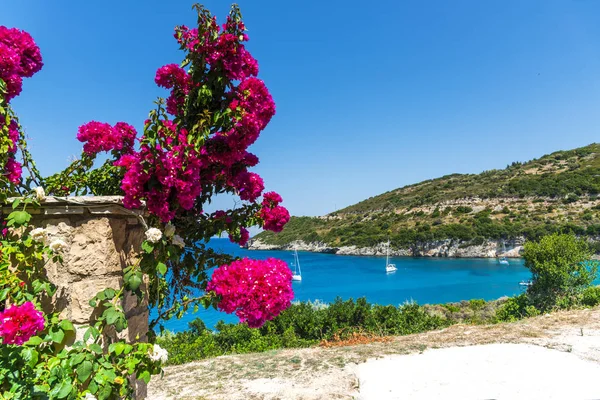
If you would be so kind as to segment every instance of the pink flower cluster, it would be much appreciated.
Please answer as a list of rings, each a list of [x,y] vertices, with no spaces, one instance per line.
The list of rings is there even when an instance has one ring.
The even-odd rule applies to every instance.
[[[268,124],[275,113],[275,104],[267,88],[262,80],[255,78],[248,78],[240,83],[236,91],[236,96],[228,106],[238,118],[234,128],[226,134],[228,144],[230,148],[238,152],[246,149],[257,140],[261,132]]]
[[[190,78],[187,72],[176,64],[168,64],[158,69],[155,77],[155,81],[158,86],[171,89],[171,93],[166,102],[167,108],[167,112],[176,116],[181,115],[185,101],[185,96],[189,93]]]
[[[190,210],[194,206],[196,198],[201,194],[201,173],[202,162],[193,143],[188,143],[188,135],[186,129],[179,129],[173,121],[165,120],[158,132],[159,139],[163,146],[159,145],[152,147],[148,143],[143,143],[139,152],[125,155],[115,162],[116,166],[124,167],[126,171],[121,187],[125,194],[124,205],[129,208],[135,208],[140,207],[142,199],[146,199],[148,210],[158,216],[165,223],[173,219],[179,207],[184,210]],[[175,204],[170,204],[172,199],[176,200]]]
[[[15,28],[8,28],[5,26],[0,26],[0,79],[4,80],[7,86],[7,90],[6,101],[8,102],[12,99],[20,94],[22,90],[22,81],[24,77],[31,77],[40,70],[43,66],[40,50],[29,33]]]
[[[272,319],[290,306],[293,298],[292,284],[292,273],[284,261],[271,258],[264,260],[253,260],[245,258],[234,262],[229,265],[223,265],[215,270],[207,287],[207,291],[213,292],[220,297],[218,308],[222,311],[229,313],[234,313],[239,317],[241,322],[247,322],[250,327],[260,327],[267,321]]]
[[[287,209],[279,205],[282,200],[281,196],[274,192],[268,192],[263,196],[262,207],[259,213],[260,218],[263,220],[263,225],[264,229],[276,232],[281,232],[291,217]]]
[[[254,202],[261,194],[264,189],[264,183],[262,178],[256,173],[248,172],[244,170],[234,178],[233,182],[233,186],[238,190],[239,197],[243,200]]]
[[[109,124],[92,121],[79,127],[77,137],[79,141],[84,143],[84,152],[89,156],[93,156],[102,151],[106,152],[114,150],[120,150],[124,153],[130,153],[133,149],[134,144],[137,133],[135,129],[129,124],[122,122],[117,123],[114,127]]]
[[[4,81],[6,85],[7,93],[1,101],[9,102],[21,93],[23,78],[30,77],[40,70],[43,65],[40,50],[29,33],[15,28],[9,28],[0,25],[0,79]],[[17,144],[20,136],[17,124],[13,119],[8,127],[8,137],[0,138],[0,142],[8,141],[9,148],[5,158],[0,159],[0,172],[9,182],[16,184],[21,180],[22,166],[16,159]],[[2,124],[6,122],[4,114],[0,119]]]
[[[32,302],[26,302],[17,306],[12,306],[0,313],[0,336],[4,345],[14,344],[21,345],[27,341],[38,332],[44,329],[44,325],[45,321],[42,312],[36,310]]]
[[[212,69],[222,69],[226,77],[231,80],[241,80],[258,74],[258,63],[246,49],[242,42],[248,41],[248,36],[244,33],[246,29],[242,21],[235,21],[229,17],[223,27],[222,33],[214,18],[202,24],[209,26],[200,34],[197,28],[190,29],[185,26],[181,26],[176,29],[175,37],[183,48],[193,53],[201,54]]]

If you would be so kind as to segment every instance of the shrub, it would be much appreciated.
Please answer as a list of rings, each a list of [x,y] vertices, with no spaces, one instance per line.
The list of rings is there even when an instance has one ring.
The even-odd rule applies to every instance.
[[[481,299],[471,299],[473,300],[469,300],[469,307],[473,310],[475,311],[480,310],[484,308],[487,302],[485,300]]]
[[[532,280],[533,284],[529,287],[528,292],[534,306],[543,311],[558,306],[565,306],[572,305],[580,292],[594,281],[597,273],[597,262],[591,260],[592,254],[586,241],[567,234],[553,234],[542,238],[539,242],[527,242],[524,247],[524,253],[525,265],[533,274]]]
[[[596,306],[600,304],[600,286],[592,286],[583,290],[581,297],[581,304],[585,306],[592,307]]]
[[[458,206],[457,208],[456,206],[455,212],[458,214],[468,214],[472,212],[473,210],[471,207],[467,206]]]
[[[453,313],[458,312],[460,311],[460,307],[456,305],[449,303],[445,304],[441,305],[449,311]]]
[[[509,298],[506,301],[496,312],[495,321],[498,322],[513,322],[521,319],[528,316],[532,316],[536,313],[530,308],[529,300],[526,294],[521,294],[521,295]]]
[[[445,318],[431,314],[423,307],[415,303],[410,303],[397,307],[392,306],[372,305],[364,298],[345,300],[338,298],[325,308],[320,304],[306,303],[296,303],[272,320],[266,322],[260,329],[251,329],[245,324],[228,324],[221,321],[217,323],[215,331],[197,329],[203,325],[192,320],[187,331],[175,334],[168,332],[158,338],[158,343],[169,352],[169,363],[178,364],[225,354],[259,352],[273,349],[307,347],[325,340],[331,340],[337,337],[347,337],[355,333],[367,333],[377,335],[402,335],[416,333],[448,326],[452,323]]]

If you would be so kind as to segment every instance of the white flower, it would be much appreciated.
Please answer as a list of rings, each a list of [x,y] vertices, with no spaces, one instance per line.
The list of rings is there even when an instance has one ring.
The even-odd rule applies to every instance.
[[[166,237],[172,237],[175,233],[175,226],[170,223],[168,223],[165,228],[164,232]]]
[[[86,393],[85,398],[84,396],[83,400],[97,400],[97,399],[94,395],[90,393]]]
[[[59,239],[56,239],[50,243],[49,248],[54,252],[59,252],[65,249],[66,249],[67,245],[66,244],[63,240]]]
[[[43,187],[36,187],[34,190],[37,200],[41,202],[45,200],[46,198],[46,196],[45,191]]]
[[[149,228],[145,233],[146,238],[149,242],[153,243],[157,243],[162,237],[162,233],[159,229],[155,228]]]
[[[165,349],[161,348],[158,344],[154,344],[152,349],[149,354],[149,358],[153,361],[157,361],[166,362],[168,359],[168,353]]]
[[[30,233],[30,237],[35,241],[44,243],[47,240],[48,236],[46,229],[42,228],[35,228]]]
[[[172,244],[181,248],[184,248],[185,246],[185,242],[183,238],[182,237],[178,235],[174,235],[173,239],[172,240]]]

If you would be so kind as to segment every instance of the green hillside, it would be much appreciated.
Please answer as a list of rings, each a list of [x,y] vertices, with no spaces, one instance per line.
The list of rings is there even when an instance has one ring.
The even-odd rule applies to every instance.
[[[396,247],[441,239],[458,239],[468,244],[476,244],[486,239],[507,239],[522,236],[532,239],[553,231],[569,231],[583,235],[600,235],[600,206],[596,196],[600,193],[600,143],[584,147],[567,151],[559,151],[525,163],[513,162],[504,169],[485,171],[479,174],[453,174],[407,186],[376,196],[322,217],[293,217],[281,233],[264,232],[256,236],[263,242],[270,244],[285,244],[298,239],[308,242],[323,242],[332,246],[356,245],[362,247],[374,245],[390,238]]]

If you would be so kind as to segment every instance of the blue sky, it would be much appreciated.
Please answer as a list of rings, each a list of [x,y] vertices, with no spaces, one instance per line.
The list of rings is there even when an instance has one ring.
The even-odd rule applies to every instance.
[[[306,1],[239,0],[250,36],[249,49],[259,61],[261,73],[277,104],[277,114],[251,150],[261,158],[261,164],[254,169],[264,177],[268,189],[280,192],[293,215],[321,215],[400,186],[455,172],[468,173],[503,167],[515,160],[523,161],[557,150],[584,146],[597,140],[600,124],[600,2],[590,0],[418,1]],[[157,67],[182,60],[172,35],[174,25],[195,23],[190,1],[114,1],[91,2],[28,0],[3,1],[0,24],[28,30],[40,45],[46,66],[33,78],[26,81],[23,94],[13,103],[30,138],[31,148],[43,173],[48,174],[66,167],[69,156],[81,153],[75,137],[78,126],[93,119],[113,123],[125,120],[140,129],[155,97],[166,94],[152,81]],[[205,5],[223,20],[230,5],[225,0],[204,1]],[[219,205],[232,205],[231,199],[219,199]]]

